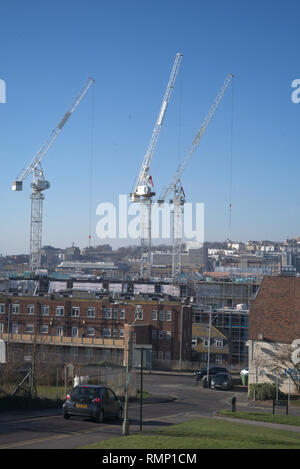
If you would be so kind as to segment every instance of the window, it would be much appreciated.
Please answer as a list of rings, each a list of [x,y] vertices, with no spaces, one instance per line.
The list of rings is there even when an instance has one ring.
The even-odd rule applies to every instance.
[[[27,314],[32,315],[34,314],[34,305],[27,305]]]
[[[79,317],[80,315],[80,308],[78,307],[72,307],[72,309],[71,316],[74,317]]]
[[[116,306],[113,311],[113,319],[118,319],[118,309]]]
[[[171,331],[166,331],[166,339],[169,340],[171,339]]]
[[[164,339],[164,331],[161,331],[160,329],[159,334],[159,339]]]
[[[223,340],[219,339],[215,339],[215,345],[218,349],[219,348],[223,347]]]
[[[18,304],[13,304],[12,307],[12,313],[15,314],[19,314],[20,310],[20,305]]]
[[[109,328],[104,328],[103,331],[103,337],[111,337],[111,329]]]
[[[124,336],[124,329],[120,329],[120,338],[123,338]]]
[[[93,336],[95,335],[95,331],[93,327],[88,327],[87,326],[86,331],[87,336]]]
[[[57,306],[56,309],[56,316],[64,316],[64,306]]]
[[[166,314],[166,319],[167,321],[171,321],[172,319],[172,311],[167,311]]]
[[[48,316],[49,314],[49,306],[47,305],[42,305],[41,308],[41,315],[44,316]]]
[[[152,310],[152,320],[157,320],[157,310]]]
[[[156,329],[152,329],[152,339],[156,339],[157,337],[157,330]]]
[[[209,343],[209,340],[208,339],[204,339],[203,341],[203,345],[206,347],[208,347]]]
[[[171,353],[169,352],[165,352],[165,359],[167,360],[171,360]]]
[[[137,318],[139,320],[143,320],[143,310],[141,306],[137,305],[135,313],[135,318]]]
[[[158,358],[159,360],[163,360],[164,356],[164,355],[162,351],[159,351],[158,354]]]
[[[5,313],[5,304],[0,304],[0,313]]]
[[[159,319],[160,321],[164,321],[164,312],[162,309],[159,313]]]
[[[78,327],[74,326],[73,326],[71,331],[72,337],[78,337]]]
[[[113,331],[113,337],[118,337],[118,329],[114,328]]]
[[[103,309],[103,317],[106,318],[111,318],[111,314],[112,312],[111,308],[107,308],[107,307]]]
[[[125,308],[121,308],[120,311],[120,319],[126,320],[125,319]]]
[[[4,331],[4,323],[0,323],[0,333],[2,334]]]
[[[61,326],[57,326],[56,333],[57,336],[63,336],[63,327]]]
[[[32,333],[34,332],[34,328],[33,324],[26,324],[26,333]]]
[[[94,307],[91,307],[87,308],[87,317],[95,317],[95,309]]]
[[[47,325],[41,325],[40,328],[40,333],[43,334],[47,334],[49,331],[49,326]]]
[[[18,324],[16,323],[12,323],[11,328],[12,335],[13,334],[17,334],[18,332]]]

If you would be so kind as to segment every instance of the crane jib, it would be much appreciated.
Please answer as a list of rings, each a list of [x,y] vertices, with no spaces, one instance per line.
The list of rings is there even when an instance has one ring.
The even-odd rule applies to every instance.
[[[70,116],[71,114],[70,110],[69,112],[68,110],[63,117],[60,122],[57,126],[57,128],[61,130]]]

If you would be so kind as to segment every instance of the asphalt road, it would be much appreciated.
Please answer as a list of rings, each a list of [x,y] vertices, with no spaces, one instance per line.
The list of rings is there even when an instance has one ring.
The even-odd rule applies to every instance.
[[[49,416],[49,412],[40,412],[39,416],[34,418],[29,414],[24,414],[24,418],[13,420],[0,421],[0,449],[73,449],[108,438],[122,435],[122,423],[114,420],[108,420],[101,425],[81,418],[65,420],[60,413],[54,411]],[[206,389],[200,385],[196,385],[192,376],[149,375],[145,374],[143,381],[143,388],[154,396],[161,397],[157,402],[151,402],[143,404],[143,425],[142,430],[181,422],[203,416],[212,416],[218,409],[230,408],[232,396],[236,393],[236,389],[229,391],[218,391]],[[130,433],[140,432],[140,402],[130,403],[129,410]],[[162,398],[175,398],[167,401]]]

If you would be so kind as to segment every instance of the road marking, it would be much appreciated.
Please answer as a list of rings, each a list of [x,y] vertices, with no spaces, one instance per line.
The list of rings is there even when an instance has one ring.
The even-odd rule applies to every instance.
[[[53,440],[62,438],[66,438],[80,435],[92,432],[95,432],[95,428],[90,429],[61,435],[57,435],[46,437],[29,440],[2,445],[0,445],[0,449],[7,449],[20,446],[25,446],[30,444]],[[106,425],[105,424],[105,428],[115,428],[115,426],[111,425],[110,426]]]

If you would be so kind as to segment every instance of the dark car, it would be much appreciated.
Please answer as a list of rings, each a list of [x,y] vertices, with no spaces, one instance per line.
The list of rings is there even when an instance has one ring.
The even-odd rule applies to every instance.
[[[218,389],[227,390],[232,388],[232,382],[231,375],[228,373],[218,373],[212,377],[210,381],[210,387],[213,388]]]
[[[226,369],[227,368],[214,366],[209,368],[209,376],[212,376],[216,374],[217,373],[223,372],[224,373],[228,373],[230,372]],[[196,370],[193,374],[196,378],[196,380],[197,382],[201,380],[203,377],[207,375],[207,368],[204,368],[200,370]]]
[[[112,390],[106,386],[82,384],[74,387],[66,397],[66,400],[63,405],[63,416],[67,419],[71,416],[82,416],[89,417],[99,423],[103,422],[104,418],[109,417],[113,417],[121,419],[123,414],[123,409],[122,404],[118,398]]]

